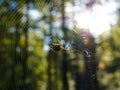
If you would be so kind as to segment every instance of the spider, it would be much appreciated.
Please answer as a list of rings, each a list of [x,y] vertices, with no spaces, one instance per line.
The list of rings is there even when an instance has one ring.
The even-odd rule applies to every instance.
[[[59,53],[60,54],[63,50],[66,51],[67,50],[64,46],[64,44],[56,43],[50,43],[50,44],[51,51],[52,49],[55,53]]]
[[[61,40],[56,39],[57,43],[54,43],[52,40],[49,45],[52,51],[58,54],[61,54],[63,52],[61,51],[66,51],[67,49],[66,47],[65,49],[64,39],[63,41]]]

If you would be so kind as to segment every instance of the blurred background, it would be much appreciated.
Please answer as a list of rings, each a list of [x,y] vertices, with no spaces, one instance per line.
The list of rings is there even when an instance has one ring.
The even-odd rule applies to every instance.
[[[85,66],[92,67],[90,71],[93,71],[96,76],[97,82],[98,84],[94,83],[94,81],[89,85],[97,86],[89,90],[98,90],[97,87],[100,90],[120,90],[120,40],[119,42],[120,36],[120,0],[0,0],[0,90],[88,90],[88,89],[85,87],[90,87],[87,82],[89,81],[89,77],[85,79],[87,71]],[[77,53],[71,50],[71,46],[72,40],[76,40],[80,38],[71,38],[75,36],[74,31],[81,34],[83,29],[88,30],[93,38],[90,42],[94,42],[92,46],[95,46],[92,51],[94,51],[94,56],[92,53],[95,64],[90,64],[86,62],[84,56],[85,55],[80,52],[85,48],[79,49],[81,44],[76,41],[76,47],[74,44],[75,49],[79,50],[80,53]],[[55,43],[64,43],[64,46],[67,50],[63,52],[62,51],[58,54],[51,50],[49,46],[50,42]]]

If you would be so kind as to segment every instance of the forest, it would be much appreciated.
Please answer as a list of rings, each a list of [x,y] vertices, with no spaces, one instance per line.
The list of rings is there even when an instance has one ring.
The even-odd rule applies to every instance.
[[[0,0],[0,90],[120,90],[120,40],[120,1],[118,0]],[[106,19],[110,19],[108,24],[104,31],[101,30],[106,26]],[[114,10],[110,6],[111,3],[114,7],[114,3],[117,8]],[[109,16],[104,17],[106,12]],[[116,18],[111,18],[112,14]],[[90,18],[90,21],[86,21]],[[112,13],[107,13],[109,11]],[[96,12],[93,11],[96,10]]]

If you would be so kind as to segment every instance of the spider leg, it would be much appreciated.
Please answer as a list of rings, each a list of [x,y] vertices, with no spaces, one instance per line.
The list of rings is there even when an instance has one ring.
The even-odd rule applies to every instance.
[[[61,45],[61,49],[66,51],[67,49],[62,46]]]

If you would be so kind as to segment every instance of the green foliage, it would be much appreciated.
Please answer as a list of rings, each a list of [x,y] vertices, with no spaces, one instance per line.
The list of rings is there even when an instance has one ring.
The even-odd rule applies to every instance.
[[[100,49],[99,52],[102,52],[100,59],[100,62],[99,67],[100,71],[98,76],[101,76],[99,77],[100,79],[101,88],[102,87],[106,88],[104,89],[107,90],[120,89],[119,81],[120,79],[118,76],[120,73],[119,71],[120,67],[120,62],[119,64],[120,56],[120,44],[119,39],[120,33],[120,29],[119,20],[118,23],[116,26],[111,28],[110,32],[106,35],[102,35],[101,38],[101,42],[99,48],[101,47],[101,51]],[[102,62],[104,63],[101,63]]]

